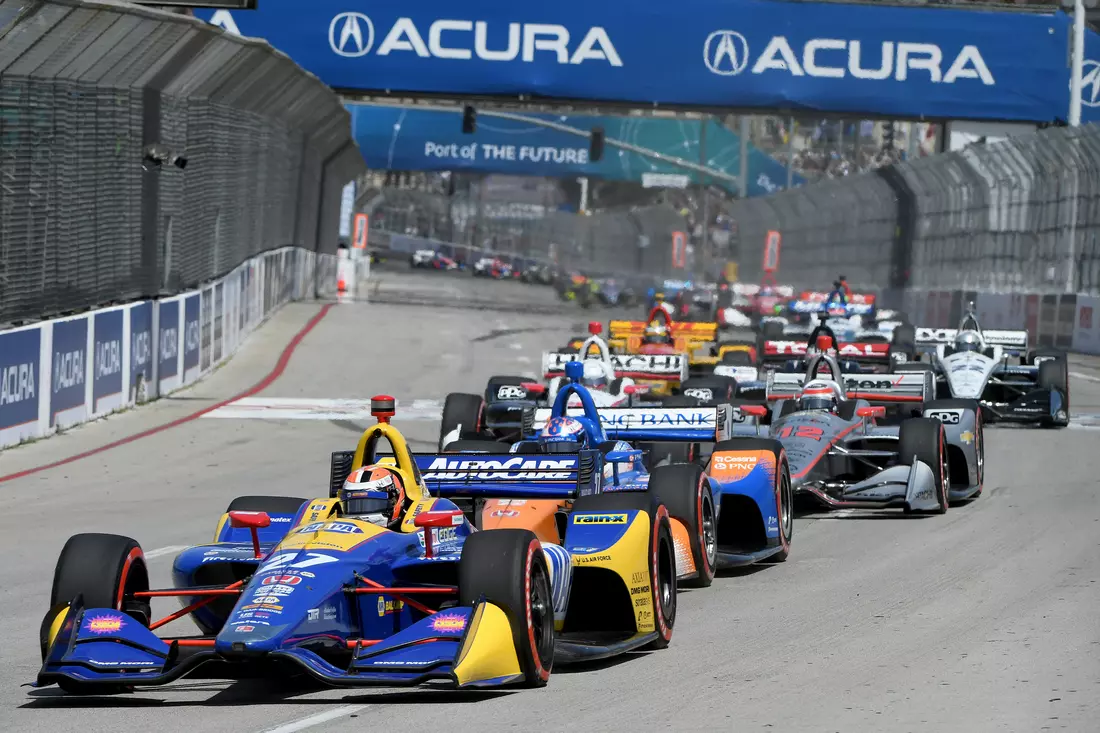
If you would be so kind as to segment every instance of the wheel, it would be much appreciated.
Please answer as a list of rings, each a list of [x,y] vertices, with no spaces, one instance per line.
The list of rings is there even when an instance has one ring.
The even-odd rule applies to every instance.
[[[542,687],[548,682],[554,659],[554,614],[550,576],[544,552],[535,534],[526,529],[497,529],[472,534],[465,541],[458,569],[460,605],[474,605],[482,597],[501,608],[508,617],[526,687]]]
[[[913,466],[916,459],[928,465],[932,470],[940,507],[932,513],[945,514],[949,506],[949,487],[950,475],[944,430],[941,422],[935,418],[910,418],[901,424],[899,443],[899,464]]]
[[[533,380],[520,376],[497,375],[490,378],[487,383],[484,398],[486,402],[530,399],[527,391],[520,386]]]
[[[894,329],[891,340],[891,351],[906,355],[906,359],[913,359],[916,355],[916,328],[911,324],[907,323],[903,323]]]
[[[336,498],[351,472],[354,458],[354,451],[337,451],[331,453],[330,460],[330,479],[329,498]]]
[[[649,557],[649,568],[655,630],[659,636],[645,647],[652,649],[662,649],[667,647],[671,640],[674,627],[677,607],[677,579],[675,551],[668,510],[655,494],[648,492],[606,493],[578,497],[573,506],[573,513],[591,512],[598,513],[635,510],[646,512],[651,520],[651,533]]]
[[[695,457],[696,444],[683,442],[640,442],[636,444],[639,449],[648,452],[644,459],[648,471],[652,472],[660,465],[667,463],[671,464],[686,463],[693,461]],[[682,397],[685,402],[690,401],[689,406],[697,406],[698,402],[694,398]],[[661,404],[667,407],[667,400]]]
[[[1062,407],[1058,412],[1058,417],[1051,424],[1061,426],[1068,424],[1070,411],[1069,386],[1068,364],[1063,355],[1061,358],[1041,361],[1038,365],[1037,386],[1041,389],[1048,389],[1060,391],[1064,399]],[[1064,412],[1064,419],[1060,417]]]
[[[151,608],[147,600],[124,599],[136,592],[149,590],[148,572],[143,553],[137,541],[127,537],[109,534],[87,533],[72,536],[63,547],[56,565],[52,585],[49,611],[43,620],[40,638],[43,660],[56,629],[52,629],[54,621],[73,599],[82,595],[84,608],[111,608],[125,613],[143,625],[148,626],[151,620]]]
[[[265,512],[269,514],[284,515],[296,515],[303,504],[310,500],[302,498],[279,496],[242,496],[234,499],[229,505],[226,511],[250,511]]]
[[[784,447],[778,440],[768,438],[740,437],[718,442],[715,446],[712,456],[720,452],[737,452],[770,451],[775,458],[777,468],[775,480],[776,514],[778,521],[778,533],[777,540],[779,551],[765,561],[774,563],[785,562],[789,555],[793,539],[794,523],[794,510],[793,487],[790,475],[789,464]]]
[[[688,548],[698,575],[680,583],[686,587],[707,587],[712,584],[715,573],[717,550],[717,518],[711,486],[702,467],[693,463],[659,466],[650,476],[649,491],[655,493],[661,502],[665,504],[671,517],[683,522],[687,530]]]
[[[480,433],[484,411],[484,400],[480,395],[457,393],[447,395],[443,409],[440,430],[439,448],[441,452],[445,444],[462,438],[463,434]]]

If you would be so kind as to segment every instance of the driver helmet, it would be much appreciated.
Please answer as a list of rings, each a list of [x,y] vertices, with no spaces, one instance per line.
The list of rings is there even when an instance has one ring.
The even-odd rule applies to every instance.
[[[672,338],[667,328],[655,320],[646,327],[643,337],[642,343],[647,344],[672,344]]]
[[[604,368],[602,363],[594,360],[585,360],[583,367],[583,374],[581,380],[581,384],[590,389],[605,390],[609,387],[610,381]]]
[[[586,446],[586,435],[584,424],[575,418],[565,417],[556,417],[549,420],[538,439],[540,445],[546,453],[576,453]]]
[[[980,335],[973,331],[962,331],[957,334],[955,341],[955,352],[970,351],[980,351],[982,347],[982,343]]]
[[[368,466],[352,472],[345,481],[338,495],[345,516],[391,528],[400,525],[403,517],[407,496],[401,476],[391,468],[379,466]]]
[[[841,396],[839,385],[832,380],[814,379],[807,383],[799,394],[798,401],[799,410],[822,410],[835,413],[838,409]]]
[[[769,285],[762,285],[758,292],[758,296],[770,296],[774,295],[774,289]]]

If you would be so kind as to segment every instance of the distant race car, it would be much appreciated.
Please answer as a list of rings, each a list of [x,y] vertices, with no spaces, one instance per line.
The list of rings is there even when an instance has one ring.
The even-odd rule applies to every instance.
[[[902,508],[908,511],[946,512],[951,500],[974,498],[981,494],[984,477],[984,442],[981,418],[975,403],[952,400],[934,400],[931,373],[846,374],[833,356],[818,353],[812,357],[804,374],[774,374],[767,387],[767,400],[775,406],[741,409],[768,423],[735,427],[735,434],[761,433],[782,442],[790,467],[795,495],[809,496],[825,507]]]
[[[582,455],[533,458],[505,455],[471,461],[451,455],[412,456],[403,437],[387,422],[394,413],[393,397],[373,399],[372,410],[380,422],[365,431],[355,451],[333,454],[330,498],[242,497],[220,519],[214,543],[184,549],[173,565],[176,588],[150,591],[144,554],[133,539],[107,534],[76,535],[67,542],[55,570],[51,606],[42,624],[42,665],[35,686],[57,684],[72,694],[96,694],[164,684],[185,676],[250,677],[265,667],[283,676],[287,666],[331,686],[408,685],[439,680],[458,687],[537,686],[547,684],[554,662],[587,661],[642,647],[663,648],[671,641],[676,605],[675,559],[667,509],[649,492],[601,494],[599,481],[582,470]],[[479,495],[572,499],[572,520],[558,543],[543,543],[528,529],[476,531],[446,496]],[[203,633],[197,637],[158,637],[156,629],[188,612]],[[150,597],[182,597],[185,609],[156,622],[150,617]],[[377,524],[357,515],[389,505],[378,497],[396,497]],[[383,459],[375,453],[379,440],[389,444],[395,455]],[[399,527],[389,529],[390,513]]]
[[[764,324],[761,340],[760,364],[771,369],[780,368],[790,371],[800,371],[804,369],[806,359],[818,348],[818,336],[827,335],[830,341],[824,348],[836,350],[835,356],[843,362],[846,371],[890,371],[900,364],[910,361],[915,355],[915,347],[899,329],[892,338],[884,336],[877,331],[851,327],[845,319],[827,318],[807,331],[801,326],[778,327],[783,331],[782,335],[775,334],[778,324]]]
[[[471,269],[473,275],[479,277],[490,277],[496,279],[500,279],[512,277],[512,266],[497,257],[481,257],[476,261]]]
[[[794,287],[778,285],[766,282],[759,285],[736,283],[729,287],[729,296],[719,298],[716,320],[721,327],[740,328],[757,328],[763,322],[781,315],[794,294]]]
[[[433,250],[427,249],[414,251],[410,259],[411,267],[441,270],[453,270],[458,269],[458,265],[456,261]]]
[[[689,322],[676,320],[664,305],[659,303],[650,312],[646,321],[612,320],[609,324],[609,345],[618,354],[653,355],[681,355],[688,361],[688,375],[709,373],[717,362],[709,353],[705,355],[697,353],[704,348],[709,352],[717,337],[718,327],[714,322]],[[676,384],[666,385],[654,385],[654,394],[671,394]]]
[[[543,354],[543,368],[548,384],[543,385],[521,376],[500,375],[491,377],[483,395],[452,393],[445,398],[440,431],[440,451],[456,441],[500,440],[511,443],[521,439],[524,434],[525,407],[546,407],[553,402],[563,381],[567,363],[582,362],[582,379],[589,386],[593,398],[601,406],[627,406],[649,396],[655,385],[666,385],[656,393],[668,394],[686,378],[687,360],[685,355],[668,355],[610,354],[606,343],[599,336],[600,322],[590,322],[590,334],[578,350]]]
[[[915,336],[918,350],[931,356],[932,364],[914,363],[905,367],[904,371],[929,371],[935,374],[941,390],[952,398],[978,401],[986,421],[1024,422],[1050,426],[1069,425],[1070,412],[1068,361],[1064,351],[1044,347],[1029,352],[1027,331],[993,330],[983,332],[971,307],[956,329],[917,328]],[[1011,356],[1016,363],[1008,363]]]

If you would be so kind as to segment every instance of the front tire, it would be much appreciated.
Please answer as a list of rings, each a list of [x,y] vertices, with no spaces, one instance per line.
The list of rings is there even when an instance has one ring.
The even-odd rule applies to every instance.
[[[902,423],[900,430],[899,449],[899,462],[904,465],[913,466],[916,459],[929,466],[932,470],[940,507],[931,513],[945,514],[949,506],[950,473],[946,448],[945,432],[939,419],[923,418],[910,418]]]
[[[523,529],[498,529],[472,534],[466,539],[459,565],[459,586],[460,604],[473,606],[484,596],[486,600],[501,608],[508,618],[521,669],[524,675],[523,687],[543,687],[548,681],[554,661],[554,614],[549,570],[541,543],[533,532]]]

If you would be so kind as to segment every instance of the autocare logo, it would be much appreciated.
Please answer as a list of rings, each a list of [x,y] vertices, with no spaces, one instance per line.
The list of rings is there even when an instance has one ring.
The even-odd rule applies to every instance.
[[[864,80],[884,80],[892,78],[900,82],[906,82],[913,72],[927,73],[930,82],[952,84],[960,80],[978,80],[986,86],[995,86],[995,80],[976,45],[964,45],[944,72],[945,54],[937,44],[883,41],[875,51],[858,40],[817,38],[806,41],[798,55],[785,36],[773,36],[753,63],[749,44],[745,36],[735,30],[723,29],[712,32],[706,39],[703,48],[704,64],[710,72],[720,76],[738,76],[747,69],[753,76],[779,70],[796,77],[837,78],[851,77]],[[1100,105],[1100,80],[1096,79],[1100,64],[1092,62],[1093,106]],[[864,64],[873,63],[876,59],[879,66],[869,68]]]
[[[440,19],[431,23],[425,36],[411,18],[401,17],[389,28],[374,54],[383,57],[399,52],[411,52],[422,58],[465,60],[477,59],[494,62],[509,62],[518,59],[526,63],[554,59],[559,64],[579,65],[589,61],[601,61],[615,67],[622,67],[623,63],[606,30],[599,26],[589,27],[579,44],[572,43],[570,31],[564,26],[554,24],[508,23],[506,35],[500,25],[492,26],[484,21]],[[348,11],[337,14],[330,23],[328,37],[331,50],[341,57],[356,58],[367,56],[375,47],[376,34],[374,22],[365,13]]]
[[[445,457],[437,457],[428,467],[423,476],[424,480],[447,480],[470,479],[493,480],[563,480],[574,478],[578,462],[576,457],[557,459],[533,459],[513,458],[505,460],[450,460]]]

